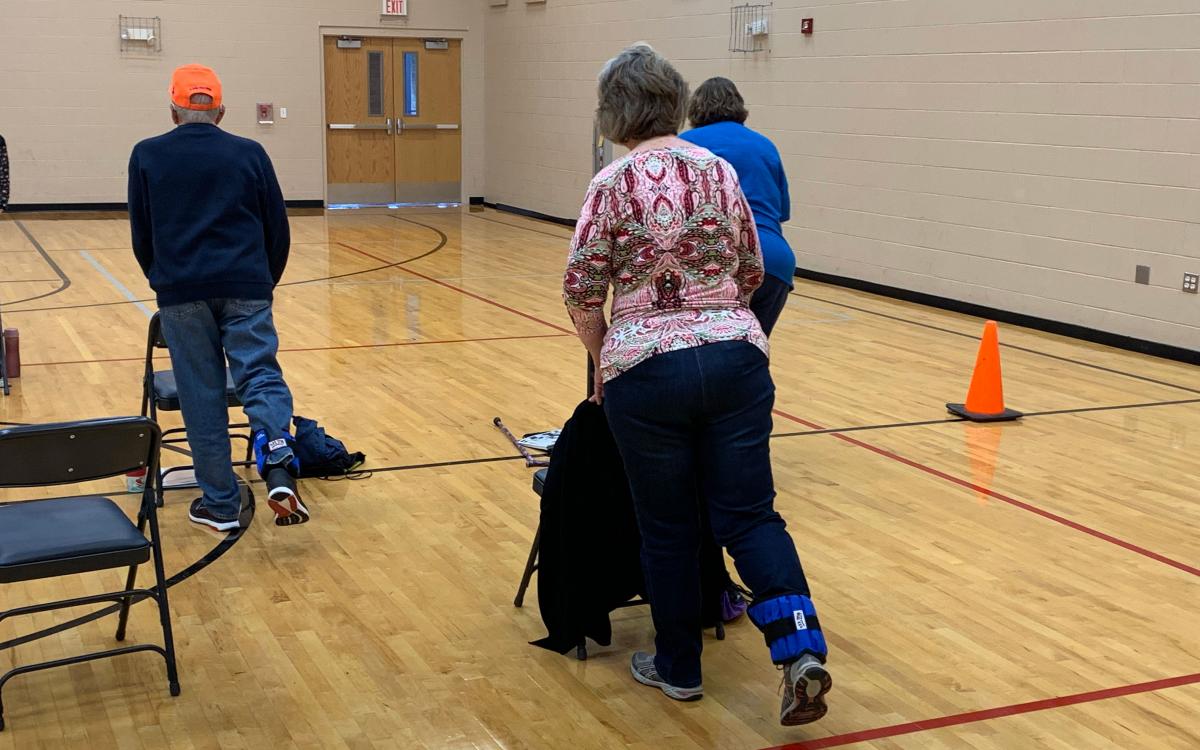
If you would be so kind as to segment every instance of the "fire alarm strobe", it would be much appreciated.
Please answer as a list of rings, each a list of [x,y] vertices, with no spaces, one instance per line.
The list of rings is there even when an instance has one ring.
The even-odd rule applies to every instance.
[[[814,30],[814,18],[806,18],[801,20],[801,33],[807,35],[813,34]]]

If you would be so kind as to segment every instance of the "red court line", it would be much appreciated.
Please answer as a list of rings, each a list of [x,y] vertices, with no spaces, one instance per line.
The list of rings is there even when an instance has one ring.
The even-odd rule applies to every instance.
[[[466,343],[479,343],[534,339],[559,338],[567,334],[538,334],[440,340],[393,342],[377,344],[342,345],[323,347],[301,347],[280,349],[280,353],[328,351],[400,347]],[[22,367],[30,367],[124,362],[143,362],[145,357],[123,357],[102,359],[52,362],[23,363]],[[166,355],[154,357],[163,360],[170,359]]]
[[[1200,568],[1178,561],[1033,505],[996,491],[954,476],[924,464],[841,433],[828,433],[838,439],[960,486],[983,494],[1010,505],[1035,514],[1046,519],[1190,574],[1200,577]],[[775,414],[813,429],[824,429],[819,425],[776,409]]]
[[[819,750],[948,727],[1087,703],[1200,683],[1200,672],[1194,674],[1087,692],[986,709],[849,733],[768,748],[767,750]]]
[[[397,269],[436,284],[455,291],[466,296],[485,303],[561,332],[561,333],[575,335],[575,332],[502,304],[491,299],[468,291],[431,276],[413,270],[404,266],[397,266]],[[383,263],[388,264],[393,262],[341,242],[337,242],[338,245]]]

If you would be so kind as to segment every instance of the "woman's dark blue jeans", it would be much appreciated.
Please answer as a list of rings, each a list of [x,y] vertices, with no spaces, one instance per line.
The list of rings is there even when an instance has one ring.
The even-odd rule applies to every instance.
[[[743,581],[758,600],[789,594],[810,595],[794,544],[773,504],[775,496],[769,452],[774,390],[766,356],[751,343],[734,340],[655,355],[605,384],[604,406],[628,475],[642,538],[642,559],[656,632],[656,667],[664,680],[682,688],[701,684],[701,594],[699,564],[700,503],[706,503],[716,541],[731,554]]]

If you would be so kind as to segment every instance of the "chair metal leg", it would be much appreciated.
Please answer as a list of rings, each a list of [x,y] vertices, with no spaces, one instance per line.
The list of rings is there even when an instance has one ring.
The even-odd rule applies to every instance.
[[[126,597],[122,601],[115,638],[119,643],[125,640],[128,614],[132,601],[132,597]],[[138,565],[130,565],[124,590],[127,592],[133,589],[136,579]],[[144,535],[147,522],[147,517],[144,508],[140,508],[138,518],[138,531]]]
[[[180,695],[180,689],[173,636],[161,542],[156,514],[152,511],[148,514],[152,541],[153,561],[157,584],[157,600],[164,641],[164,648],[170,694],[174,697]]]
[[[588,656],[586,641],[586,636],[580,642],[576,650],[577,661],[583,661],[587,660]]]
[[[166,651],[157,645],[143,644],[74,656],[15,667],[4,674],[0,678],[0,694],[8,681],[19,676],[45,670],[136,653],[153,652],[165,657]],[[0,699],[0,731],[4,728],[2,712],[4,703]]]
[[[540,542],[541,528],[539,523],[530,551],[522,578],[514,602],[514,606],[519,608],[523,606],[524,597],[534,572],[538,566],[538,558],[540,547]]]
[[[125,597],[121,602],[121,606],[115,638],[116,641],[121,642],[125,641],[128,615],[131,604],[131,597]],[[138,565],[132,565],[129,569],[125,587],[125,591],[129,591],[133,589],[135,583]]]

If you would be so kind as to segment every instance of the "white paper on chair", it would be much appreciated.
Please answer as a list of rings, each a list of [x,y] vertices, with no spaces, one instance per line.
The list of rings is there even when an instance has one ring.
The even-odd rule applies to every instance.
[[[518,440],[518,444],[528,449],[549,452],[553,447],[557,441],[561,433],[561,429],[555,429],[542,432],[529,434]]]
[[[187,469],[174,471],[162,477],[162,485],[164,489],[174,489],[192,487],[198,486],[195,476],[194,470]]]

